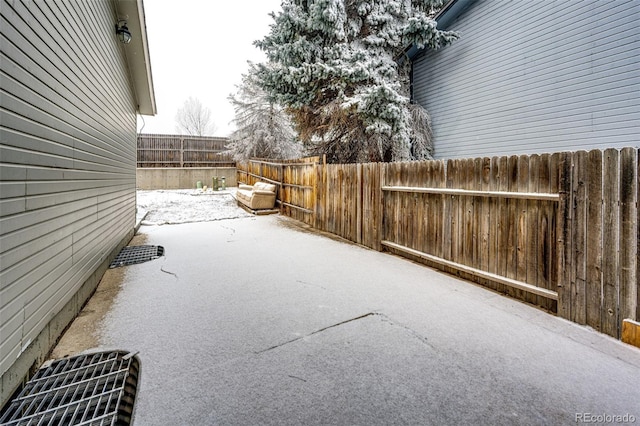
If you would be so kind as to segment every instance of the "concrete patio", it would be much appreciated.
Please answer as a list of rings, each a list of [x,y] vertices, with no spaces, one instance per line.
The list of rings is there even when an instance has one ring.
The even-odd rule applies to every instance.
[[[449,424],[574,424],[594,417],[640,421],[640,350],[537,309],[456,278],[391,255],[368,250],[307,229],[299,223],[280,216],[265,216],[178,225],[142,226],[132,244],[163,245],[165,258],[108,271],[98,290],[52,354],[56,358],[94,347],[139,351],[142,371],[135,420],[135,425],[277,425],[330,424],[342,425]]]

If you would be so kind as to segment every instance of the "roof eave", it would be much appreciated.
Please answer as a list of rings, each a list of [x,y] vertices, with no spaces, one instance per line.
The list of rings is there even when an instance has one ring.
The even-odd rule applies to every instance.
[[[125,55],[130,70],[132,82],[134,87],[137,104],[138,113],[142,115],[154,115],[157,113],[149,53],[143,0],[117,0],[117,5],[118,15],[124,18],[132,35],[132,39],[130,43],[125,46]]]
[[[437,23],[437,29],[442,30],[447,30],[448,28],[455,19],[478,0],[451,0],[442,8],[434,18]],[[407,57],[411,60],[422,51],[425,50],[413,45],[406,52]]]

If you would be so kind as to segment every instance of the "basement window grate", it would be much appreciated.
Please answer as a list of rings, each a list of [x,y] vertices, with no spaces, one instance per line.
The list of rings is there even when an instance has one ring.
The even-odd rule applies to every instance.
[[[145,262],[156,259],[164,255],[164,248],[161,246],[144,245],[140,246],[130,246],[124,247],[110,264],[109,268],[114,268],[136,264]]]
[[[0,423],[4,426],[54,425],[131,425],[140,369],[140,362],[136,354],[123,351],[110,351],[89,354],[56,360],[41,367],[16,398],[12,400],[0,418]]]

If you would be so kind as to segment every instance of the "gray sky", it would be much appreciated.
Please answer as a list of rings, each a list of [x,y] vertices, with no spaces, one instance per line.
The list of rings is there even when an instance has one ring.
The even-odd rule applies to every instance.
[[[227,136],[233,129],[233,125],[229,123],[235,115],[227,97],[241,81],[241,75],[247,71],[247,61],[260,62],[265,60],[264,54],[252,44],[254,40],[260,39],[266,35],[273,20],[268,16],[269,12],[280,10],[280,0],[230,0],[222,1],[200,0],[146,0],[144,4],[154,87],[158,114],[153,117],[144,116],[144,129],[142,119],[138,118],[138,131],[145,133],[175,133],[175,114],[189,96],[198,98],[204,106],[211,109],[213,120],[217,127],[216,136]]]

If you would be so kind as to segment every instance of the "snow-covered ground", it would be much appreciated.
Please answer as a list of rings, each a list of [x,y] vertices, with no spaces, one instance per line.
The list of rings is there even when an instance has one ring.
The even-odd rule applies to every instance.
[[[252,216],[238,206],[233,196],[237,188],[230,188],[225,191],[214,192],[210,190],[205,191],[193,189],[183,190],[137,190],[137,203],[138,211],[146,211],[147,215],[142,222],[143,225],[153,225],[174,224],[209,221],[246,217]]]

